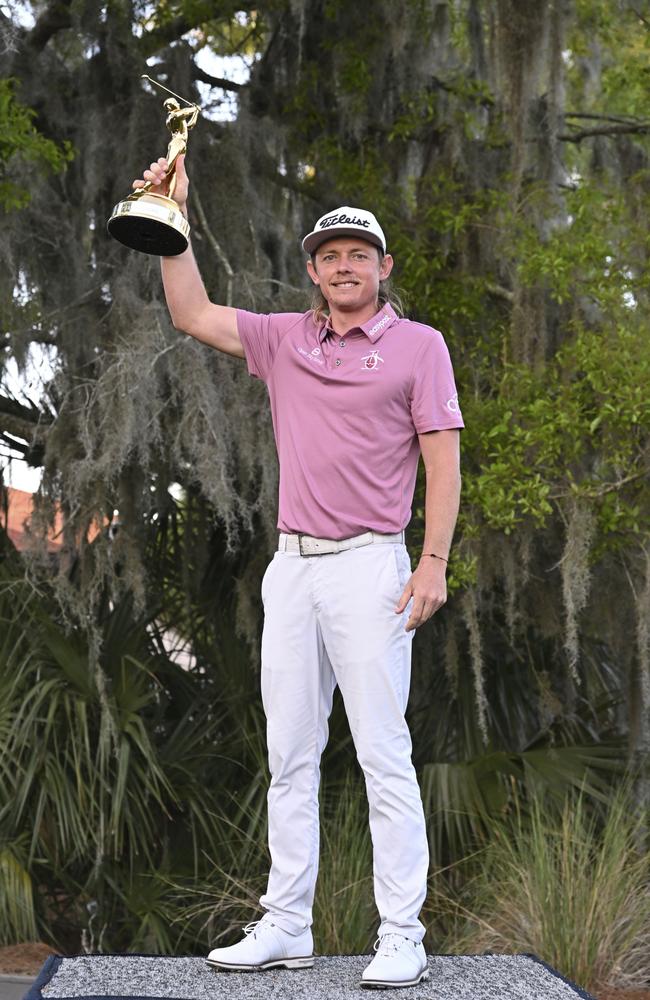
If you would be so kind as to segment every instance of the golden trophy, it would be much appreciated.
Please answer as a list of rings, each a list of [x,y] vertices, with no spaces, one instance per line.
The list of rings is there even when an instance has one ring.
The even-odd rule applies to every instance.
[[[151,190],[154,185],[149,181],[129,195],[115,206],[107,224],[108,233],[117,240],[131,249],[158,256],[175,256],[181,254],[188,247],[190,227],[173,198],[176,181],[175,167],[178,156],[186,153],[189,130],[195,125],[200,113],[199,107],[187,101],[147,76],[143,74],[143,78],[171,95],[162,104],[167,112],[166,125],[172,135],[166,157],[168,164],[166,179],[169,184],[167,196]],[[179,101],[183,102],[187,107],[181,107]]]

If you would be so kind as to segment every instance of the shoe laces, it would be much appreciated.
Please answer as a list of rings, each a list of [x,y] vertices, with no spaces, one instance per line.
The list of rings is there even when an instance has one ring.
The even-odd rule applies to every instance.
[[[261,930],[266,929],[271,926],[275,926],[266,914],[265,916],[255,921],[253,921],[244,926],[244,932],[247,936],[251,934],[256,938]]]
[[[374,948],[378,955],[389,957],[396,954],[401,950],[408,939],[402,935],[395,933],[387,933],[375,941]]]

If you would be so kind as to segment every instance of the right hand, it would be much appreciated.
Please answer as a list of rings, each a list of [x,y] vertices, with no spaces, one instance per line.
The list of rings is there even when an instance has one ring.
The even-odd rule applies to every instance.
[[[162,156],[156,161],[151,163],[150,168],[145,170],[142,178],[133,181],[132,188],[137,189],[143,187],[146,182],[151,182],[152,190],[157,191],[161,194],[168,195],[169,183],[164,177],[167,170],[167,160]],[[181,210],[185,210],[188,195],[189,181],[184,165],[185,155],[179,155],[175,163],[176,182],[173,197]]]

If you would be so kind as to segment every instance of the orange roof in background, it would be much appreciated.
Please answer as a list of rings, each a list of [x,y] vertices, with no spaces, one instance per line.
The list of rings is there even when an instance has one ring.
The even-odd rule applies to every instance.
[[[6,487],[8,502],[8,517],[6,526],[4,522],[4,510],[0,509],[0,524],[5,527],[10,540],[19,551],[24,551],[29,545],[29,537],[25,529],[25,522],[29,521],[33,508],[33,494],[28,492],[11,487]],[[61,513],[57,510],[54,527],[49,529],[47,546],[48,552],[56,553],[62,548],[63,542],[62,532],[63,520]],[[92,541],[100,531],[98,525],[93,525],[88,534],[88,540]]]
[[[8,515],[7,524],[4,523],[4,511],[0,509],[0,520],[14,546],[20,551],[24,551],[29,545],[29,540],[25,528],[25,522],[30,520],[33,508],[33,494],[28,492],[11,487],[6,487],[8,502]],[[54,529],[48,530],[48,552],[56,552],[60,550],[63,543],[61,533],[63,523],[61,513],[56,513]]]

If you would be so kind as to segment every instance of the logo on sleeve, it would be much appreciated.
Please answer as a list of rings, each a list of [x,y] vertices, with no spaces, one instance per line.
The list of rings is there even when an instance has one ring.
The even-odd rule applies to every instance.
[[[453,413],[460,413],[460,410],[458,398],[458,394],[457,393],[447,401],[446,405],[449,411]]]

